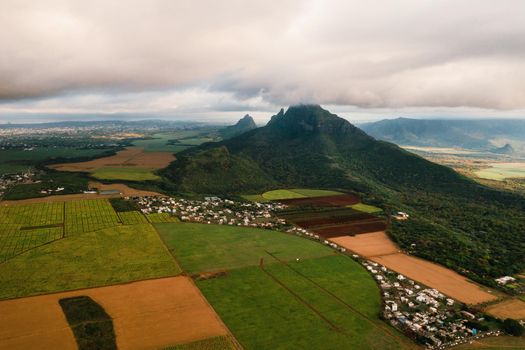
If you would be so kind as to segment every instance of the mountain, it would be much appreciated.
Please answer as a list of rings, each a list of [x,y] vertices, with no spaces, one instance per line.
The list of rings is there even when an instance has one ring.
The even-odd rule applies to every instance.
[[[219,130],[219,135],[224,139],[228,139],[257,128],[257,126],[251,116],[247,114],[242,118],[235,124],[224,128]]]
[[[508,143],[503,146],[492,150],[491,151],[492,153],[503,154],[509,155],[514,153],[515,151],[513,147],[509,144]]]
[[[382,206],[387,216],[401,209],[411,214],[411,219],[402,223],[392,222],[389,233],[399,245],[417,255],[453,268],[475,280],[494,285],[493,277],[523,271],[525,264],[525,197],[488,188],[462,176],[449,168],[432,163],[393,144],[375,139],[345,120],[315,105],[291,106],[273,116],[266,126],[249,131],[230,139],[215,143],[209,143],[178,153],[176,161],[162,172],[174,192],[227,195],[258,193],[270,189],[286,187],[311,187],[357,192],[366,202]]]
[[[525,120],[423,120],[403,118],[385,120],[361,125],[362,129],[370,135],[378,139],[388,141],[400,145],[439,147],[459,147],[463,148],[489,150],[495,148],[493,142],[499,140],[507,140],[511,143],[515,141],[520,143],[525,142]]]

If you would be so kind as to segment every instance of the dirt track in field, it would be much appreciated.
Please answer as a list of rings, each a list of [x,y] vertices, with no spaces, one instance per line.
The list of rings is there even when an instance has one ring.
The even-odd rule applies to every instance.
[[[440,265],[400,252],[399,248],[392,242],[385,232],[374,232],[376,233],[361,234],[353,237],[345,236],[329,239],[337,244],[378,263],[385,266],[390,269],[437,290],[446,295],[467,304],[476,304],[497,299],[497,297],[487,291],[487,288],[483,288],[472,282],[466,278],[451,270]]]
[[[488,306],[485,310],[485,312],[496,317],[503,319],[509,318],[518,319],[525,319],[525,302],[519,299],[510,299]]]
[[[58,303],[60,298],[82,295],[88,295],[101,305],[112,318],[117,338],[117,345],[120,350],[133,349],[157,349],[177,344],[229,334],[227,329],[190,279],[182,276],[136,282],[126,284],[10,300],[0,302],[0,314],[2,318],[0,325],[0,350],[37,349],[76,349],[75,340]]]
[[[117,152],[117,154],[112,156],[100,158],[85,162],[56,164],[48,167],[61,171],[84,172],[90,172],[102,167],[137,167],[159,169],[166,167],[170,163],[175,160],[175,156],[170,152],[145,152],[143,148],[135,147],[131,147],[124,150]]]

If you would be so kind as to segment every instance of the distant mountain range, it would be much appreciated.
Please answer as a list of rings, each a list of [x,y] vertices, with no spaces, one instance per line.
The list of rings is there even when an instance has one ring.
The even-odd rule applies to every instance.
[[[390,233],[397,243],[416,254],[455,269],[478,281],[494,283],[488,276],[496,276],[525,270],[525,238],[525,198],[485,187],[455,172],[451,169],[428,161],[389,142],[378,141],[347,121],[315,105],[291,106],[273,116],[266,126],[254,129],[227,140],[202,145],[177,154],[177,160],[163,171],[169,190],[184,194],[202,194],[235,195],[261,192],[269,189],[303,187],[334,189],[358,192],[368,203],[382,206],[387,215],[402,210],[411,213],[411,219],[404,223],[393,223]]]
[[[441,147],[457,147],[470,149],[493,150],[509,145],[505,151],[507,152],[514,147],[519,149],[521,144],[525,142],[525,120],[426,120],[402,118],[386,120],[359,125],[363,130],[377,139],[392,142],[399,145]]]

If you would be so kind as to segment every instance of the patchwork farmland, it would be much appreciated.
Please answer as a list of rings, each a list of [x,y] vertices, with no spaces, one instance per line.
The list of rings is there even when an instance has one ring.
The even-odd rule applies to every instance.
[[[267,230],[228,226],[179,223],[164,223],[155,225],[163,240],[184,270],[193,275],[199,288],[243,347],[247,349],[261,349],[272,348],[277,344],[282,348],[309,348],[324,349],[341,347],[365,349],[408,349],[417,347],[378,318],[381,306],[378,287],[365,270],[350,258],[340,255],[323,245],[291,235]]]

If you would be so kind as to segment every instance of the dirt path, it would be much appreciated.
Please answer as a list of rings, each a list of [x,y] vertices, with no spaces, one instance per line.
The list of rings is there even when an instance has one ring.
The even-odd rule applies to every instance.
[[[348,236],[344,236],[330,239],[331,241],[356,253],[387,267],[412,279],[440,291],[440,292],[464,303],[471,304],[477,304],[497,299],[497,297],[489,292],[487,288],[483,288],[472,282],[455,272],[438,264],[434,263],[402,253],[398,247],[389,239],[385,232],[377,232],[373,233],[357,235],[352,237]]]
[[[133,349],[157,349],[172,345],[230,334],[218,316],[209,305],[189,278],[184,276],[142,281],[119,285],[17,299],[0,302],[0,314],[2,318],[0,325],[0,350],[35,349],[76,349],[76,343],[58,303],[59,299],[72,296],[87,295],[103,306],[107,313],[112,317],[117,337],[117,345],[120,350]]]

